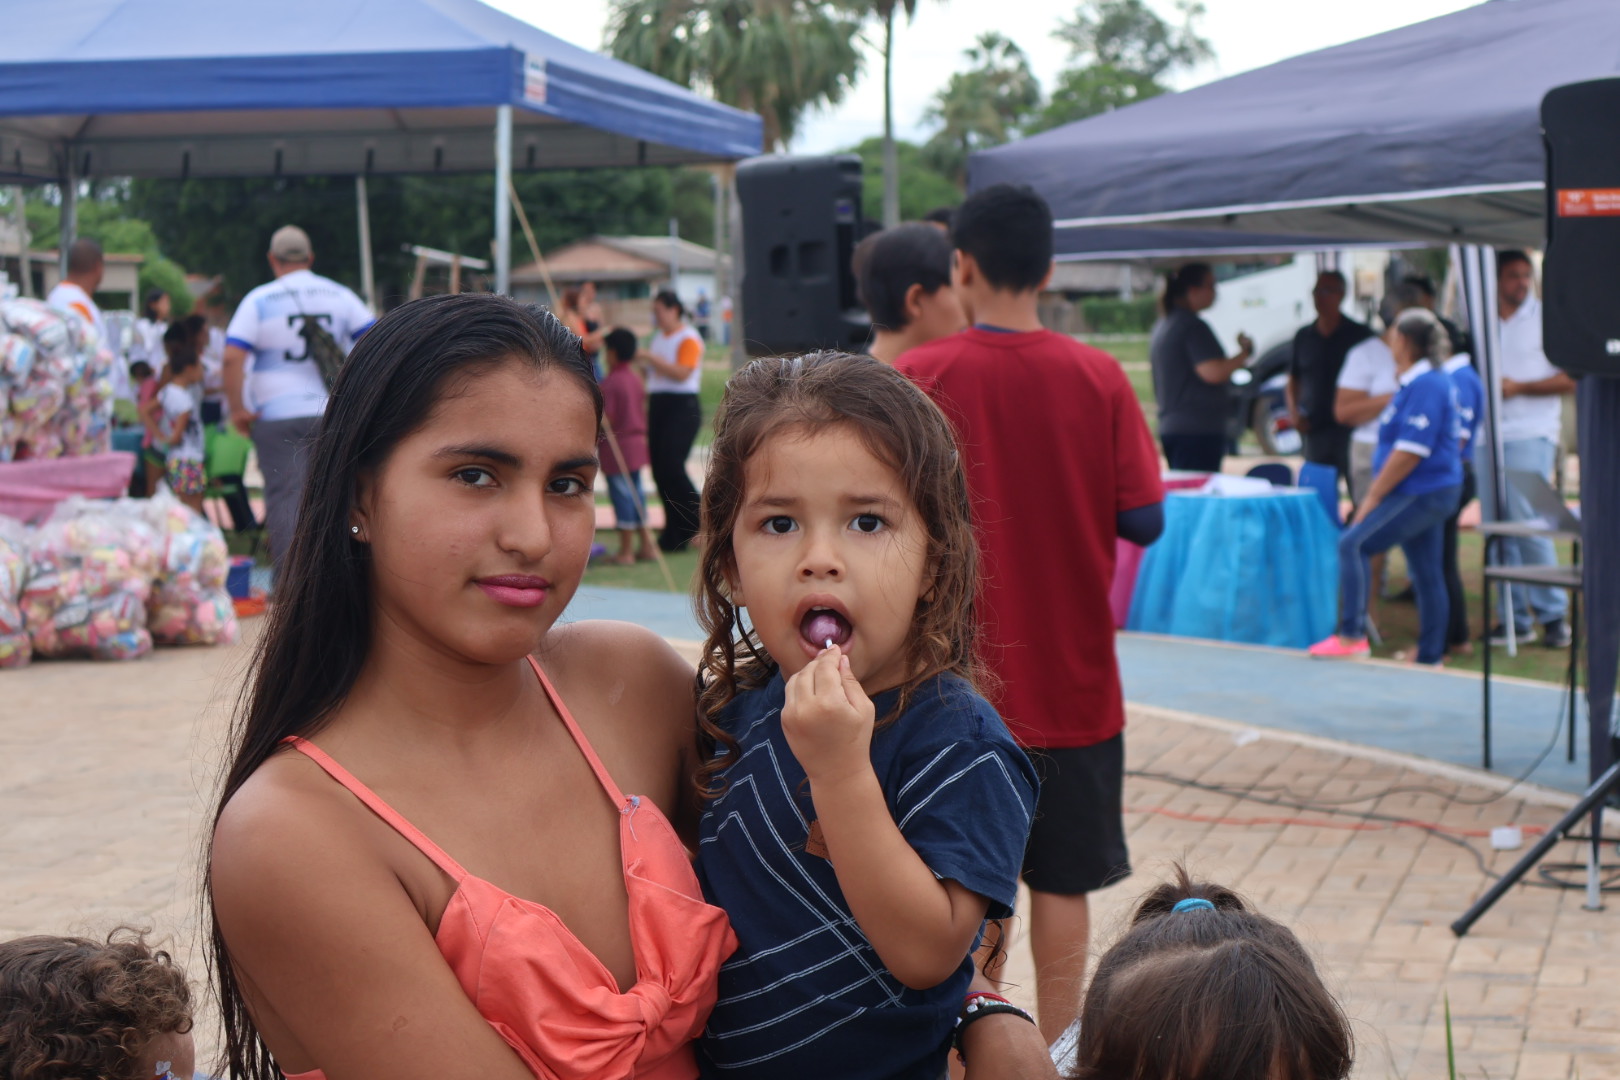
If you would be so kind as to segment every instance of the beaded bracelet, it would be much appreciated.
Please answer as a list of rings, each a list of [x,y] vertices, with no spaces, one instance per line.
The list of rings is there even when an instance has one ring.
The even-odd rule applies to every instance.
[[[970,992],[965,998],[963,1008],[955,1022],[951,1042],[952,1047],[956,1052],[959,1060],[965,1065],[966,1059],[962,1044],[963,1034],[969,1025],[984,1016],[1000,1014],[1016,1015],[1033,1024],[1035,1019],[1026,1011],[1012,1004],[999,994],[987,992]]]

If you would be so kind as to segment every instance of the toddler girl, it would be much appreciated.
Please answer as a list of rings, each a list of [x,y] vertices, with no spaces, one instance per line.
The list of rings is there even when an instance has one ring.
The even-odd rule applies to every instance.
[[[700,616],[707,633],[700,710],[712,753],[704,766],[698,869],[708,900],[726,908],[741,945],[720,974],[719,998],[700,1045],[700,1065],[710,1077],[941,1077],[984,919],[1010,916],[1037,786],[1028,760],[974,684],[976,557],[964,473],[947,421],[925,395],[895,371],[869,358],[819,352],[802,358],[757,361],[732,378],[721,405],[703,504]]]
[[[166,453],[165,479],[176,497],[199,513],[203,512],[203,497],[206,487],[204,464],[205,446],[200,416],[201,386],[204,372],[197,354],[189,346],[170,351],[167,382],[158,392],[152,406]]]
[[[119,929],[104,942],[89,939],[46,936],[23,937],[0,944],[0,1076],[46,1080],[79,1080],[93,1076],[107,1080],[191,1080],[194,1068],[191,998],[185,975],[164,952],[150,950],[137,931]]]
[[[1177,866],[1175,881],[1158,886],[1141,902],[1124,937],[1103,956],[1089,986],[1080,1018],[1054,1049],[1054,1056],[1076,1080],[1113,1080],[1130,1077],[1175,1078],[1179,1080],[1342,1080],[1350,1074],[1354,1044],[1345,1013],[1322,981],[1305,947],[1288,927],[1252,911],[1229,889],[1192,880]]]

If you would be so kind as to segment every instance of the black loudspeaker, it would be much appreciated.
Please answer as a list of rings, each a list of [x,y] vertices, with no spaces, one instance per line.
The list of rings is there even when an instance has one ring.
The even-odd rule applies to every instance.
[[[1604,79],[1553,88],[1542,100],[1541,121],[1547,152],[1547,241],[1543,269],[1544,349],[1550,361],[1574,375],[1620,376],[1620,206],[1620,79]]]
[[[744,342],[751,355],[766,356],[828,348],[860,349],[868,339],[871,324],[859,300],[851,263],[854,246],[864,234],[861,217],[862,165],[857,155],[813,157],[762,157],[741,162],[736,169],[736,186],[742,221],[743,264],[741,289]]]

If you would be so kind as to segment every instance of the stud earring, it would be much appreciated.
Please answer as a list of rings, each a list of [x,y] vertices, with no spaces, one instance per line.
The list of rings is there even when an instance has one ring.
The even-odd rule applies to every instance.
[[[351,525],[351,533],[356,536],[358,536],[360,532],[360,527],[357,525]]]

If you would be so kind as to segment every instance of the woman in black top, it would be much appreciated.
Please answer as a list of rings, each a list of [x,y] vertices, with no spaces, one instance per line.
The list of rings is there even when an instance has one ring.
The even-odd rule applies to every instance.
[[[1158,434],[1170,469],[1200,472],[1219,472],[1226,448],[1229,405],[1227,386],[1234,372],[1246,366],[1253,352],[1253,343],[1246,335],[1239,333],[1240,352],[1227,358],[1213,331],[1198,314],[1213,305],[1216,294],[1214,271],[1205,263],[1190,263],[1169,274],[1161,304],[1162,317],[1154,327],[1150,348],[1153,381],[1158,410]]]

